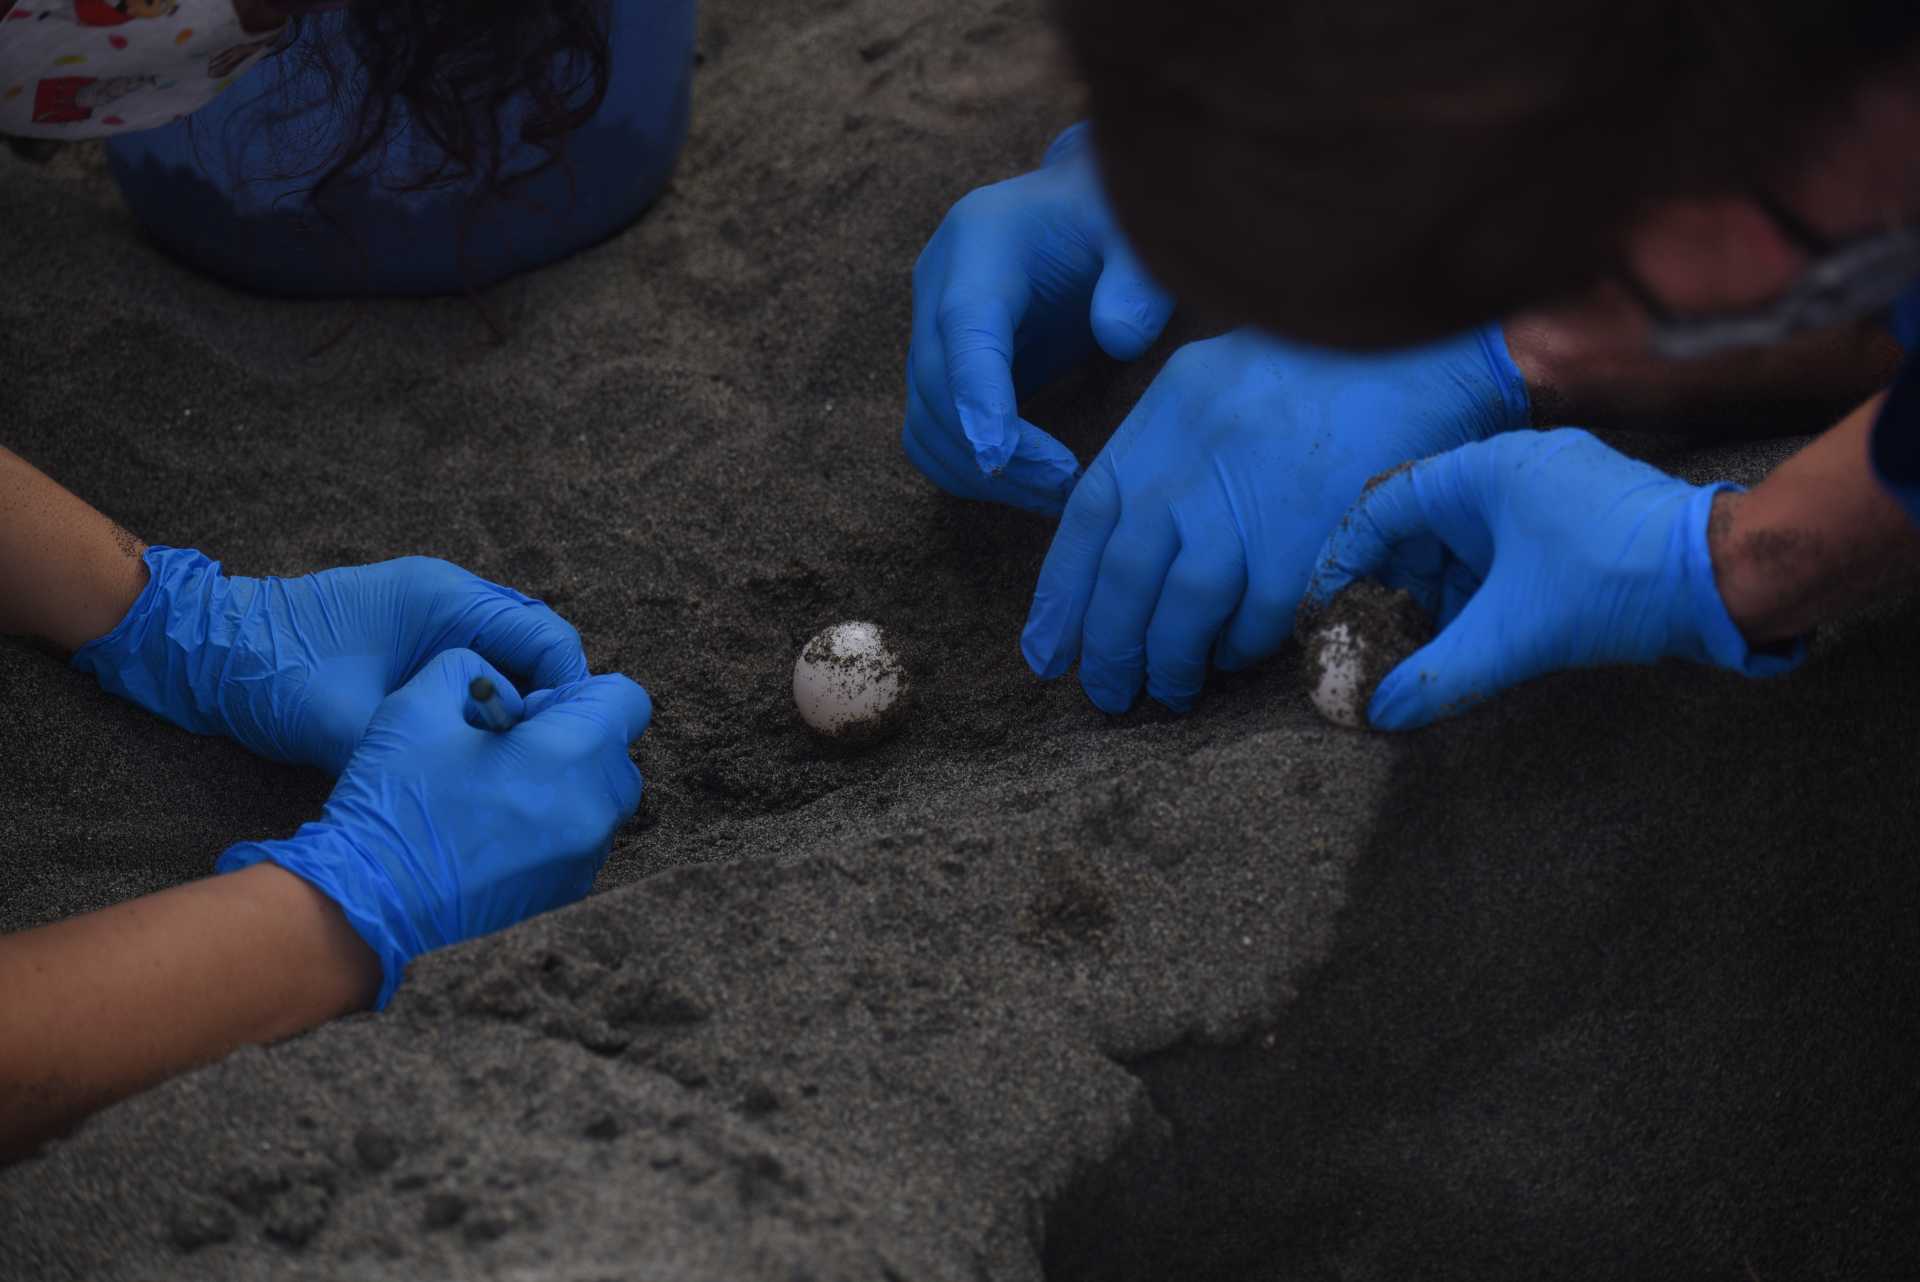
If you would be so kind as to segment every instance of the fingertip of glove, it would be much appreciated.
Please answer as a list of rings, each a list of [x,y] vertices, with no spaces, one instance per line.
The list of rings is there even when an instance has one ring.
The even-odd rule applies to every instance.
[[[1006,415],[981,410],[962,401],[956,407],[963,433],[971,447],[976,464],[984,475],[995,478],[1004,470],[1014,454],[1018,441],[1017,429]]]
[[[638,738],[649,728],[654,712],[654,704],[649,691],[639,683],[622,673],[610,674],[624,684],[620,688],[622,695],[629,705],[629,715],[626,725],[629,743]]]
[[[1242,671],[1251,666],[1255,660],[1224,644],[1217,647],[1211,659],[1211,667],[1217,671],[1235,673]]]
[[[1022,634],[1020,647],[1023,658],[1034,675],[1043,680],[1055,680],[1064,674],[1067,665],[1058,652],[1057,642],[1042,625],[1030,622]]]
[[[976,445],[974,451],[975,464],[981,475],[989,479],[997,480],[1002,477],[1012,456],[1012,451],[1000,445]]]
[[[1369,727],[1379,731],[1397,733],[1423,728],[1442,716],[1462,711],[1479,699],[1468,700],[1448,709],[1436,710],[1420,697],[1421,681],[1417,676],[1405,676],[1397,669],[1383,679],[1368,704],[1367,719]]]
[[[1396,696],[1389,693],[1387,684],[1383,682],[1369,701],[1366,711],[1367,726],[1375,731],[1391,732],[1403,729],[1403,724]]]
[[[1153,700],[1171,712],[1182,715],[1190,714],[1197,705],[1197,692],[1186,692],[1162,690],[1155,690],[1150,686],[1148,693]]]
[[[1130,684],[1115,680],[1106,665],[1083,656],[1080,669],[1080,683],[1086,696],[1095,706],[1108,715],[1119,715],[1129,711],[1137,697],[1137,689]]]
[[[1082,685],[1083,693],[1098,710],[1109,716],[1119,716],[1129,711],[1134,701],[1130,694],[1124,694],[1113,688],[1097,682],[1089,685],[1083,678]]]
[[[1119,361],[1135,361],[1150,348],[1157,337],[1157,330],[1149,329],[1147,319],[1108,314],[1094,318],[1093,330],[1096,341],[1108,356]]]

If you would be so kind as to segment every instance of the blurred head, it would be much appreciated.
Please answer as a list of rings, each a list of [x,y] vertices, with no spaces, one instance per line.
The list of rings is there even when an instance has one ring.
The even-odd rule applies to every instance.
[[[1656,311],[1684,316],[1745,308],[1780,297],[1821,249],[1920,214],[1920,5],[1892,0],[1540,0],[1194,0],[1180,5],[1053,0],[1071,50],[1088,81],[1096,144],[1118,216],[1153,271],[1180,296],[1306,341],[1367,348],[1420,341],[1530,308],[1580,308],[1604,325]]]
[[[322,188],[386,145],[403,105],[412,125],[447,158],[440,170],[417,177],[421,187],[477,178],[481,191],[500,193],[511,185],[504,164],[522,142],[544,149],[550,160],[560,155],[567,136],[595,113],[606,92],[610,71],[608,45],[609,0],[271,0],[275,9],[299,21],[324,11],[345,9],[345,50],[317,52],[340,100],[355,104],[344,138],[323,167]],[[507,108],[518,100],[528,104],[517,125],[508,123]]]

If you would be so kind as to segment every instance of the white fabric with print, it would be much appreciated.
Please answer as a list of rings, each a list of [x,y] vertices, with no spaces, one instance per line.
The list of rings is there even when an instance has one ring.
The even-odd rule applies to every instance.
[[[247,30],[232,0],[20,0],[0,18],[0,134],[63,140],[90,138],[166,125],[205,105],[278,42],[280,30]]]

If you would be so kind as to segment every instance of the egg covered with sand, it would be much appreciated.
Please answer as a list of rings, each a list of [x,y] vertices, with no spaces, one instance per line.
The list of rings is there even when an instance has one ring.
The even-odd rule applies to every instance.
[[[871,622],[855,621],[835,625],[818,633],[802,649],[793,671],[793,696],[800,715],[809,728],[824,739],[851,745],[873,744],[894,734],[904,721],[911,693],[909,675],[883,629]]]
[[[1365,580],[1352,584],[1306,622],[1304,651],[1305,673],[1312,705],[1328,720],[1349,728],[1368,729],[1367,711],[1374,694],[1385,677],[1432,638],[1432,623],[1410,593]]]

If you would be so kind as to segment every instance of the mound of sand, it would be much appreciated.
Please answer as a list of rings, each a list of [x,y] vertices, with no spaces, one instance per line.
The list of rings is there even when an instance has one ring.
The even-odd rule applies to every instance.
[[[630,233],[485,299],[512,332],[500,346],[467,302],[351,306],[248,299],[185,273],[143,246],[85,152],[43,169],[3,158],[7,442],[149,540],[203,547],[239,571],[284,573],[426,551],[545,597],[580,625],[593,663],[645,681],[659,711],[639,754],[650,792],[590,901],[422,962],[390,1011],[231,1058],[106,1112],[43,1158],[0,1172],[0,1278],[720,1279],[1855,1278],[1912,1275],[1920,1173],[1915,1095],[1917,611],[1906,607],[1825,638],[1802,674],[1767,686],[1682,667],[1555,677],[1427,734],[1397,740],[1333,730],[1306,708],[1291,655],[1213,687],[1196,715],[1101,717],[1071,685],[1033,681],[1015,645],[1049,524],[943,498],[914,473],[897,448],[912,259],[953,198],[1030,165],[1075,111],[1030,0],[713,0],[704,19],[694,137],[671,195]],[[163,726],[25,646],[0,646],[0,929],[27,926],[201,875],[228,842],[287,833],[325,797],[326,781]],[[793,717],[786,683],[799,644],[843,618],[879,619],[907,650],[918,711],[901,736],[865,755],[822,753]],[[1089,458],[1169,348],[1132,368],[1097,367],[1035,409]],[[1666,460],[1701,473],[1755,476],[1784,446]]]

